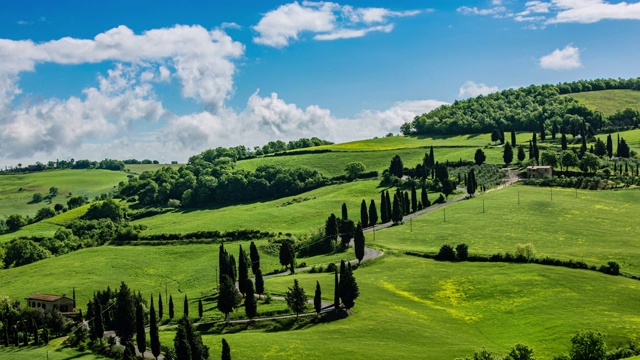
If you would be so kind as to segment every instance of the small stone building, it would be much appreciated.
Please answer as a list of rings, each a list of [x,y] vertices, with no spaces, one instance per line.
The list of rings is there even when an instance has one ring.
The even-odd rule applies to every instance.
[[[552,166],[528,166],[527,168],[527,172],[528,178],[541,179],[545,177],[545,176],[552,177],[553,173]]]
[[[62,296],[57,295],[45,294],[35,294],[26,298],[27,304],[30,308],[40,308],[47,312],[52,311],[54,308],[64,314],[67,313],[74,313],[75,303],[73,299],[67,297],[63,294]]]

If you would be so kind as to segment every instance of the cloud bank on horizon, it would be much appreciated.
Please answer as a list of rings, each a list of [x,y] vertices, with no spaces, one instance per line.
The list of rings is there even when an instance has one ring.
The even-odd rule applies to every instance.
[[[303,1],[283,4],[263,14],[256,24],[248,28],[229,21],[209,30],[199,25],[175,25],[136,33],[124,24],[88,38],[65,37],[46,41],[0,39],[0,165],[15,165],[18,161],[31,162],[74,157],[123,159],[133,157],[183,161],[195,153],[217,146],[260,145],[275,139],[287,140],[315,136],[338,142],[381,136],[389,132],[398,132],[400,125],[447,102],[435,100],[400,100],[383,110],[363,109],[349,117],[336,117],[329,109],[316,105],[301,107],[280,97],[276,91],[261,95],[258,90],[249,96],[243,108],[235,109],[228,105],[234,95],[239,64],[247,60],[247,45],[280,51],[308,39],[319,43],[338,40],[362,38],[377,33],[385,35],[396,30],[396,22],[436,10],[430,9],[395,10],[375,7],[357,7],[330,2]],[[537,24],[538,28],[559,23],[592,23],[607,19],[640,19],[640,3],[611,3],[601,0],[574,0],[528,1],[517,11],[499,0],[492,0],[489,7],[459,7],[456,12],[465,16],[487,16]],[[22,95],[21,78],[25,73],[38,73],[41,64],[77,66],[106,63],[110,69],[96,76],[95,84],[84,87],[80,93],[64,98],[52,97],[34,100]],[[570,70],[583,67],[580,48],[570,44],[537,57],[537,66],[546,70]],[[159,88],[164,86],[178,88],[181,99],[196,104],[198,110],[182,114],[171,109]],[[466,80],[459,89],[458,99],[499,91],[499,87]],[[225,29],[253,32],[251,41],[243,43],[229,35]]]

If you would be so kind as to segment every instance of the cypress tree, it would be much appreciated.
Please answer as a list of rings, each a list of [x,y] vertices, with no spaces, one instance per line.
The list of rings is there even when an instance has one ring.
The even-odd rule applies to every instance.
[[[429,154],[429,168],[432,169],[433,169],[435,162],[435,160],[433,147],[431,144]]]
[[[153,297],[151,297],[150,318],[149,330],[151,351],[156,360],[160,354],[160,347],[159,332],[154,305]]]
[[[321,292],[321,288],[319,282],[320,281],[316,281],[316,285],[314,297],[314,308],[317,314],[321,313],[322,307]]]
[[[397,224],[397,223],[401,222],[403,217],[402,212],[397,194],[394,194],[393,207],[392,217],[392,221]]]
[[[198,304],[198,311],[199,319],[202,319],[203,315],[203,306],[202,299],[199,299]]]
[[[253,319],[257,314],[257,302],[254,293],[254,288],[253,283],[250,279],[246,279],[246,283],[245,286],[246,290],[245,303],[245,314],[249,319]]]
[[[233,281],[229,276],[225,274],[222,279],[220,285],[217,308],[223,313],[225,314],[225,321],[228,320],[228,315],[236,306],[240,304],[241,296],[236,287]]]
[[[259,296],[264,293],[264,280],[260,269],[259,268],[257,272],[255,275],[255,291]]]
[[[387,189],[386,194],[386,203],[387,221],[391,221],[392,215],[392,203],[390,199],[389,191]]]
[[[339,309],[340,303],[340,293],[339,286],[338,271],[336,268],[334,271],[334,309],[337,311]]]
[[[27,329],[27,327],[23,319],[22,323],[23,333],[23,344],[24,346],[28,346],[29,339],[29,335]]]
[[[188,318],[189,316],[189,307],[187,295],[185,293],[183,304],[183,316]]]
[[[249,277],[248,271],[249,271],[247,262],[247,257],[241,245],[239,246],[238,269],[238,286],[240,293],[244,296],[246,292],[245,287],[247,283],[246,281]]]
[[[568,146],[567,145],[567,141],[566,134],[563,132],[561,135],[561,149],[564,150],[562,151],[567,150]]]
[[[136,342],[137,348],[140,353],[144,353],[146,349],[146,336],[144,320],[144,314],[142,305],[141,301],[137,301],[135,317],[136,317]]]
[[[611,134],[608,134],[607,138],[606,149],[608,158],[611,158],[613,155],[613,148]]]
[[[528,157],[530,161],[532,161],[534,160],[533,145],[533,144],[530,140],[529,145],[529,150]]]
[[[522,163],[522,161],[524,161],[526,157],[524,150],[525,149],[521,146],[519,146],[518,149],[517,157],[519,162]]]
[[[170,295],[169,298],[169,319],[173,319],[174,315],[174,306],[172,298],[172,295]]]
[[[425,182],[423,183],[421,187],[421,201],[424,208],[429,207],[431,204],[429,198],[428,200],[428,195]]]
[[[222,278],[222,275],[225,274],[231,277],[230,268],[229,257],[227,252],[224,247],[224,245],[222,242],[219,247],[219,275],[218,283],[220,283]]]
[[[392,158],[389,169],[389,174],[398,178],[402,178],[403,176],[403,172],[404,168],[403,163],[399,155],[396,155]]]
[[[618,132],[617,137],[617,141],[616,152],[616,156],[621,156],[619,155],[620,143],[620,135]]]
[[[14,331],[14,345],[17,347],[19,347],[19,332],[17,326],[18,325],[14,325],[13,327]]]
[[[347,207],[346,203],[343,203],[342,206],[342,220],[348,220],[348,214]]]
[[[91,329],[95,338],[101,341],[104,335],[104,331],[103,310],[101,303],[98,299],[94,297],[93,305],[94,309],[94,321],[93,325]]]
[[[135,333],[135,323],[136,323],[134,298],[128,286],[123,281],[122,283],[116,297],[116,310],[114,318],[114,328],[116,335],[120,338],[122,343],[127,343],[131,342]]]
[[[367,205],[365,200],[363,199],[361,203],[361,221],[360,221],[363,227],[368,227],[369,217]]]
[[[332,213],[327,220],[325,224],[325,238],[329,241],[337,241],[337,239],[339,232],[338,221],[335,215],[335,214]]]
[[[33,322],[33,333],[34,343],[36,346],[40,345],[39,338],[39,331],[37,323],[34,319]]]
[[[187,337],[187,331],[183,325],[179,325],[176,334],[174,338],[174,346],[176,353],[177,359],[192,359],[191,347],[190,346],[189,341]],[[182,321],[179,322],[182,324]]]
[[[475,194],[477,186],[475,180],[475,178],[474,169],[471,169],[468,175],[467,184],[467,193],[471,195]]]
[[[49,332],[47,327],[45,326],[43,329],[43,341],[45,345],[47,345],[49,341]],[[8,346],[8,329],[7,329],[5,342],[5,346]]]
[[[162,319],[163,315],[163,305],[161,293],[159,293],[158,302],[158,319]]]
[[[376,205],[374,200],[372,199],[369,206],[369,226],[374,226],[378,221],[378,215]]]
[[[250,254],[251,266],[253,274],[255,275],[256,273],[260,268],[260,256],[257,247],[253,241],[252,241],[250,245]]]
[[[237,277],[237,270],[235,257],[233,255],[229,255],[230,273],[229,277],[230,276],[234,282],[236,281]]]
[[[411,203],[408,192],[404,192],[403,195],[404,199],[403,201],[403,205],[404,209],[403,214],[409,214],[411,209]]]
[[[513,160],[513,150],[509,142],[506,142],[506,144],[504,146],[503,158],[505,165],[509,165]]]
[[[511,142],[512,146],[516,147],[516,133],[514,129],[512,129],[511,132]]]
[[[340,282],[340,297],[346,309],[350,309],[355,305],[355,301],[359,296],[359,289],[353,274],[352,268],[349,262],[348,265],[343,275],[341,275]]]
[[[414,214],[417,210],[418,212],[418,202],[416,190],[415,183],[412,182],[411,189],[411,209]]]
[[[581,144],[580,153],[580,157],[584,156],[587,150],[586,135],[581,137]]]
[[[222,352],[221,359],[224,360],[231,360],[231,352],[230,347],[226,339],[222,338]]]
[[[500,140],[501,144],[504,144],[505,143],[505,139],[504,128],[503,126],[500,126]]]
[[[544,124],[544,121],[540,123],[540,139],[541,141],[545,141],[546,135]]]
[[[8,347],[9,345],[9,334],[8,323],[6,322],[4,322],[3,327],[3,342],[5,347]],[[43,330],[43,335],[47,328],[45,327]]]
[[[389,217],[387,212],[386,199],[385,193],[384,190],[381,194],[381,222],[384,223],[388,222],[389,221]]]
[[[364,257],[365,251],[365,238],[362,227],[360,223],[358,223],[354,239],[354,249],[356,257],[357,258],[359,263],[361,262]]]

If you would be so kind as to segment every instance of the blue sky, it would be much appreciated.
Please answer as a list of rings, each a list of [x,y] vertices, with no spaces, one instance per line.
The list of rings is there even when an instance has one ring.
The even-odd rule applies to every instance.
[[[288,140],[315,136],[339,142],[397,133],[401,124],[442,104],[511,87],[606,77],[640,77],[640,3],[599,0],[368,1],[346,2],[190,1],[185,4],[172,1],[44,1],[6,0],[0,13],[0,166],[56,159],[146,158],[185,161],[190,156],[210,147],[244,145],[251,147],[276,139]]]

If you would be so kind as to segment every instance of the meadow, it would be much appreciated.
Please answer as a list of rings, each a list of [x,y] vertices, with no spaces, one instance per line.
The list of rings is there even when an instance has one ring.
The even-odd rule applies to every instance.
[[[601,111],[604,115],[608,116],[613,114],[617,111],[622,109],[629,108],[640,110],[640,91],[621,89],[612,89],[614,90],[599,91],[585,92],[563,95],[571,97],[577,100],[582,104],[591,109]]]
[[[50,237],[54,235],[56,231],[67,223],[82,216],[87,211],[91,204],[86,205],[82,206],[57,215],[51,218],[27,225],[14,232],[5,233],[0,235],[0,243],[2,243],[20,237]]]
[[[68,170],[57,170],[15,175],[0,175],[0,217],[6,217],[12,214],[28,215],[33,216],[37,210],[43,207],[54,207],[56,203],[66,206],[70,192],[74,196],[87,196],[90,200],[101,194],[111,192],[120,181],[126,181],[128,175],[124,172],[104,170]],[[51,187],[58,187],[58,194],[50,203],[46,200],[39,203],[32,203],[33,193],[40,193],[44,196],[48,194]]]
[[[623,137],[631,149],[636,151],[636,152],[640,153],[640,129],[636,129],[632,130],[612,133],[611,132],[611,136],[613,141],[614,151],[616,151],[616,145],[618,134],[622,139]],[[595,136],[606,144],[608,134],[600,134]]]

